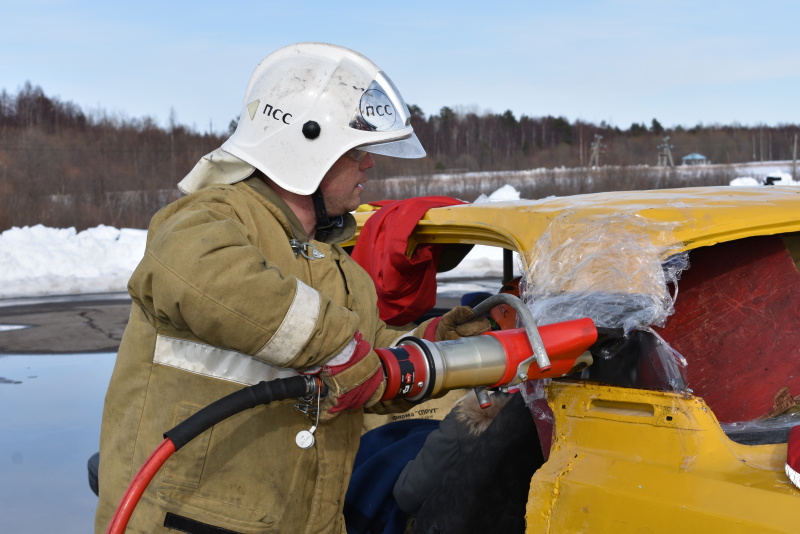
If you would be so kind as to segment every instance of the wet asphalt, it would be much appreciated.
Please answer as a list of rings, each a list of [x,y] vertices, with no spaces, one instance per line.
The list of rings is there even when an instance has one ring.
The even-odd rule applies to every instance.
[[[63,354],[109,352],[116,352],[130,314],[131,302],[127,293],[59,297],[10,299],[0,300],[0,354]],[[13,329],[8,327],[23,327]]]

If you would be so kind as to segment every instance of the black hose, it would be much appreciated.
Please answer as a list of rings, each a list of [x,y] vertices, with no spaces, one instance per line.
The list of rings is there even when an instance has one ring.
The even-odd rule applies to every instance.
[[[309,376],[296,376],[288,378],[278,379],[267,382],[263,382],[244,388],[218,400],[202,409],[165,433],[164,440],[135,475],[116,510],[106,534],[120,534],[125,531],[129,520],[147,486],[160,468],[173,453],[206,430],[230,416],[262,404],[268,404],[274,401],[307,396],[313,394],[324,394],[326,388],[317,378]]]
[[[256,406],[286,399],[302,397],[316,392],[318,382],[316,378],[305,376],[296,376],[288,378],[278,379],[267,382],[263,381],[235,392],[212,403],[166,432],[163,436],[172,440],[176,451],[206,430],[220,422],[238,413]]]

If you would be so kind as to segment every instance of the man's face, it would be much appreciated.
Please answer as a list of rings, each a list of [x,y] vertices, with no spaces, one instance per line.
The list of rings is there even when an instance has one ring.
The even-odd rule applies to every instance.
[[[340,157],[328,171],[321,182],[320,186],[325,202],[327,212],[329,216],[334,217],[355,210],[361,203],[360,197],[367,179],[366,171],[376,165],[371,154],[362,152],[363,157],[358,162],[354,157],[357,153],[350,155],[352,151]]]

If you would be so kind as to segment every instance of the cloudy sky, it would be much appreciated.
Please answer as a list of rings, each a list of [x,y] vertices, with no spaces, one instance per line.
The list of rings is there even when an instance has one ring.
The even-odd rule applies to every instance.
[[[177,122],[203,131],[222,131],[238,115],[247,80],[257,63],[272,50],[299,41],[327,41],[352,48],[371,58],[392,78],[409,104],[419,105],[426,114],[436,114],[444,105],[462,111],[501,113],[510,109],[517,117],[550,115],[628,128],[632,122],[649,124],[656,117],[664,126],[737,123],[745,125],[800,123],[800,41],[797,37],[800,3],[795,0],[675,0],[668,2],[633,0],[417,1],[385,2],[317,1],[189,1],[0,0],[0,89],[14,95],[26,81],[41,87],[47,95],[77,104],[87,111],[103,111],[129,118],[149,116],[166,126],[172,112]]]

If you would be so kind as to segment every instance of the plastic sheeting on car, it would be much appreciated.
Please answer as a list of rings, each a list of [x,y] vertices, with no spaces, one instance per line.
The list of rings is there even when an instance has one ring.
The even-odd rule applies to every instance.
[[[680,273],[689,267],[688,253],[678,251],[682,245],[672,235],[673,223],[655,223],[634,214],[619,214],[586,222],[576,229],[575,219],[565,215],[556,218],[531,250],[522,288],[523,297],[539,325],[587,317],[592,318],[598,327],[621,328],[628,334],[637,331],[646,332],[657,340],[653,346],[659,360],[657,370],[668,390],[683,391],[686,387],[681,371],[687,361],[654,332],[651,326],[663,326],[668,316],[673,313]],[[610,360],[616,352],[610,351],[601,356]],[[654,225],[660,229],[653,233]]]

